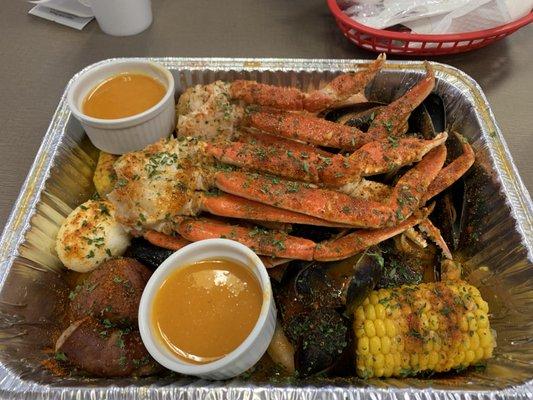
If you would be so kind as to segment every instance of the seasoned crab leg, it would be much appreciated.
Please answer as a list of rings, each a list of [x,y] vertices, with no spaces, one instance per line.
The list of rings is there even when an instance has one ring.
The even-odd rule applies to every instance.
[[[444,132],[431,140],[426,140],[410,137],[402,138],[384,142],[376,141],[367,144],[357,150],[349,156],[314,151],[313,148],[296,142],[290,143],[286,139],[277,144],[275,139],[271,140],[271,144],[267,145],[258,142],[252,143],[230,142],[207,145],[207,152],[218,160],[232,165],[274,174],[283,177],[305,182],[317,183],[333,187],[338,187],[348,183],[358,182],[362,177],[380,174],[402,166],[417,162],[433,148],[444,143],[448,135]]]
[[[425,62],[426,75],[423,79],[410,89],[402,96],[385,107],[379,112],[372,122],[369,128],[368,133],[375,137],[386,137],[389,135],[397,135],[399,131],[404,124],[407,117],[415,108],[419,106],[422,102],[431,92],[435,85],[435,77],[433,67],[427,62]]]
[[[435,179],[430,185],[426,193],[423,198],[423,202],[425,202],[437,195],[450,186],[466,173],[466,172],[473,164],[475,160],[475,155],[473,150],[466,139],[461,135],[455,131],[455,134],[461,142],[463,154],[442,169]]]
[[[361,252],[373,245],[377,244],[399,234],[412,227],[418,224],[422,221],[431,213],[433,206],[419,210],[411,216],[395,226],[389,228],[357,230],[340,238],[320,243],[316,247],[314,255],[314,259],[320,261],[332,261],[344,259]]]
[[[261,221],[291,223],[332,227],[349,227],[349,225],[329,222],[315,217],[291,211],[278,208],[272,206],[229,194],[220,192],[215,194],[203,195],[201,203],[201,210],[206,211],[214,215],[235,218]]]
[[[344,125],[308,115],[278,111],[259,111],[251,113],[244,123],[251,127],[270,134],[309,143],[316,145],[342,149],[346,151],[353,151],[365,144],[375,140],[384,138],[387,136],[379,136],[365,133],[357,128]]]
[[[144,237],[147,241],[156,246],[164,248],[170,250],[178,250],[187,245],[191,243],[191,242],[181,237],[166,234],[151,230],[144,233]],[[260,257],[262,260],[266,268],[272,268],[277,266],[281,264],[287,263],[291,259],[273,258],[272,259],[272,255],[267,257]]]
[[[317,244],[309,240],[288,235],[283,232],[271,231],[257,227],[249,228],[230,224],[205,218],[195,219],[185,219],[177,225],[177,232],[187,239],[193,241],[215,238],[226,238],[235,240],[249,247],[257,253],[261,255],[304,260],[333,261],[346,258],[358,253],[373,245],[377,244],[394,236],[422,222],[432,212],[433,204],[432,206],[420,210],[404,221],[393,227],[387,228],[363,230],[358,230],[342,237]]]
[[[404,95],[383,108],[374,119],[367,133],[355,128],[308,115],[281,111],[266,111],[262,110],[250,113],[243,123],[259,130],[275,135],[318,145],[352,151],[372,141],[386,139],[391,136],[396,136],[404,126],[409,113],[419,106],[422,102],[434,88],[435,80],[434,71],[430,64],[426,63],[426,76],[418,83],[410,89]]]
[[[283,258],[308,260],[312,260],[315,246],[315,243],[309,240],[288,235],[284,232],[266,230],[257,227],[253,228],[248,228],[229,224],[205,218],[198,219],[185,219],[177,225],[176,229],[180,235],[189,240],[196,241],[211,238],[226,238],[235,240],[249,247],[257,253],[261,255],[270,255]]]
[[[352,197],[346,194],[327,189],[314,188],[309,184],[262,176],[258,174],[241,172],[219,172],[215,174],[215,184],[222,191],[253,200],[276,207],[309,215],[329,221],[348,224],[354,227],[377,228],[391,225],[406,218],[417,208],[424,193],[442,167],[446,156],[445,146],[441,145],[431,151],[414,167],[402,176],[392,191],[389,202],[385,204],[381,202]]]
[[[191,242],[181,237],[174,236],[155,231],[156,230],[149,230],[143,233],[144,239],[153,244],[160,247],[171,250],[178,250],[187,245],[191,243]]]
[[[348,73],[338,76],[323,88],[307,93],[291,87],[281,87],[260,83],[253,81],[237,80],[230,84],[229,93],[232,99],[239,100],[247,104],[253,104],[265,107],[270,107],[284,110],[318,112],[327,108],[344,104],[350,97],[361,93],[382,67],[386,58],[382,53],[377,59],[366,68],[355,73]],[[364,100],[364,94],[360,100]]]

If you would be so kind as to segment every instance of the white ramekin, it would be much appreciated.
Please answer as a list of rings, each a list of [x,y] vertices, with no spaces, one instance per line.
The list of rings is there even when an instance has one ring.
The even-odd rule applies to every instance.
[[[226,379],[239,375],[257,363],[268,347],[272,339],[276,323],[276,310],[268,274],[262,262],[256,254],[247,247],[237,242],[226,239],[208,239],[187,245],[174,253],[161,264],[148,281],[141,298],[138,317],[140,334],[144,345],[155,360],[165,367],[179,373],[210,379]],[[178,269],[199,261],[217,258],[227,259],[249,267],[260,283],[263,293],[263,304],[256,324],[249,335],[241,345],[223,358],[207,364],[190,364],[180,359],[172,353],[160,339],[152,327],[151,318],[153,300],[156,292],[168,275]]]
[[[71,111],[80,122],[93,144],[99,149],[112,154],[123,154],[127,152],[139,150],[164,137],[168,137],[175,128],[175,103],[174,94],[175,88],[173,76],[166,68],[154,62],[135,60],[117,60],[96,65],[87,69],[77,77],[70,87],[67,98]],[[151,76],[161,82],[167,88],[166,93],[162,100],[151,108],[137,115],[118,119],[105,119],[95,118],[85,115],[82,111],[82,105],[86,96],[96,85],[113,76],[124,72],[139,73]]]

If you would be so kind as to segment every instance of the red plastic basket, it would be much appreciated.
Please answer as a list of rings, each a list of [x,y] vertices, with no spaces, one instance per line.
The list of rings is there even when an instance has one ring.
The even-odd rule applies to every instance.
[[[377,29],[366,26],[355,21],[346,15],[339,7],[336,0],[327,0],[327,4],[343,34],[352,42],[358,46],[371,51],[402,55],[422,55],[429,56],[459,53],[483,47],[509,35],[517,30],[533,21],[533,12],[518,20],[492,29],[458,34],[429,35],[414,34],[407,31],[397,31]]]

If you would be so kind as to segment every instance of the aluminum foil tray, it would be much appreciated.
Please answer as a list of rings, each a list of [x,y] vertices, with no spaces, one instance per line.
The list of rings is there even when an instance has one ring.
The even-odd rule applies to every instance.
[[[495,355],[484,371],[470,370],[462,374],[420,379],[391,379],[362,381],[357,379],[318,379],[292,382],[268,379],[246,380],[242,378],[218,383],[177,376],[136,379],[91,379],[75,376],[60,378],[54,376],[40,365],[47,356],[42,349],[51,345],[47,332],[60,318],[67,298],[58,294],[64,285],[62,267],[54,252],[54,238],[63,218],[76,206],[93,194],[92,176],[97,154],[78,123],[71,115],[63,95],[1,238],[0,251],[0,397],[36,399],[222,399],[309,399],[318,398],[342,399],[377,398],[458,399],[518,397],[533,399],[533,204],[520,178],[486,98],[475,81],[460,71],[447,65],[435,64],[437,79],[436,91],[444,100],[447,110],[448,131],[457,130],[467,137],[477,153],[476,164],[463,179],[471,191],[468,216],[478,229],[466,236],[460,255],[465,264],[468,280],[479,287],[491,310],[491,325],[498,333]],[[315,88],[341,72],[357,69],[363,62],[344,60],[249,59],[207,59],[155,58],[173,72],[179,92],[193,84],[242,78],[281,85],[293,85],[307,90]],[[389,101],[408,85],[414,83],[424,72],[421,62],[388,62],[367,91],[369,98]]]

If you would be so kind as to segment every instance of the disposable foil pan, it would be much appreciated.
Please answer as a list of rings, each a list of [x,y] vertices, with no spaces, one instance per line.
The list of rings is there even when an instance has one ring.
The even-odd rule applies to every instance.
[[[54,250],[54,238],[63,218],[75,207],[94,193],[92,179],[97,153],[70,112],[63,95],[3,233],[0,244],[0,396],[5,398],[148,399],[250,399],[329,398],[333,399],[384,398],[443,398],[466,399],[476,398],[533,397],[533,207],[529,195],[520,178],[486,98],[475,81],[460,71],[447,65],[434,64],[437,78],[436,92],[441,95],[447,108],[448,131],[459,130],[474,147],[477,157],[475,166],[463,179],[477,190],[470,202],[478,202],[469,217],[476,221],[478,229],[461,251],[469,281],[478,286],[491,307],[491,325],[497,332],[498,347],[486,370],[426,379],[375,379],[363,381],[356,378],[286,382],[281,381],[236,379],[222,382],[212,382],[183,377],[132,379],[90,379],[73,376],[58,379],[40,365],[47,356],[41,349],[51,346],[46,331],[57,324],[66,301],[57,289],[64,286],[62,268]],[[348,60],[244,59],[205,59],[157,58],[152,60],[163,64],[173,72],[177,85],[177,94],[190,85],[243,78],[280,85],[290,85],[309,90],[317,87],[341,72],[358,69],[363,62]],[[366,92],[369,98],[389,101],[422,76],[424,69],[420,62],[389,62]]]

